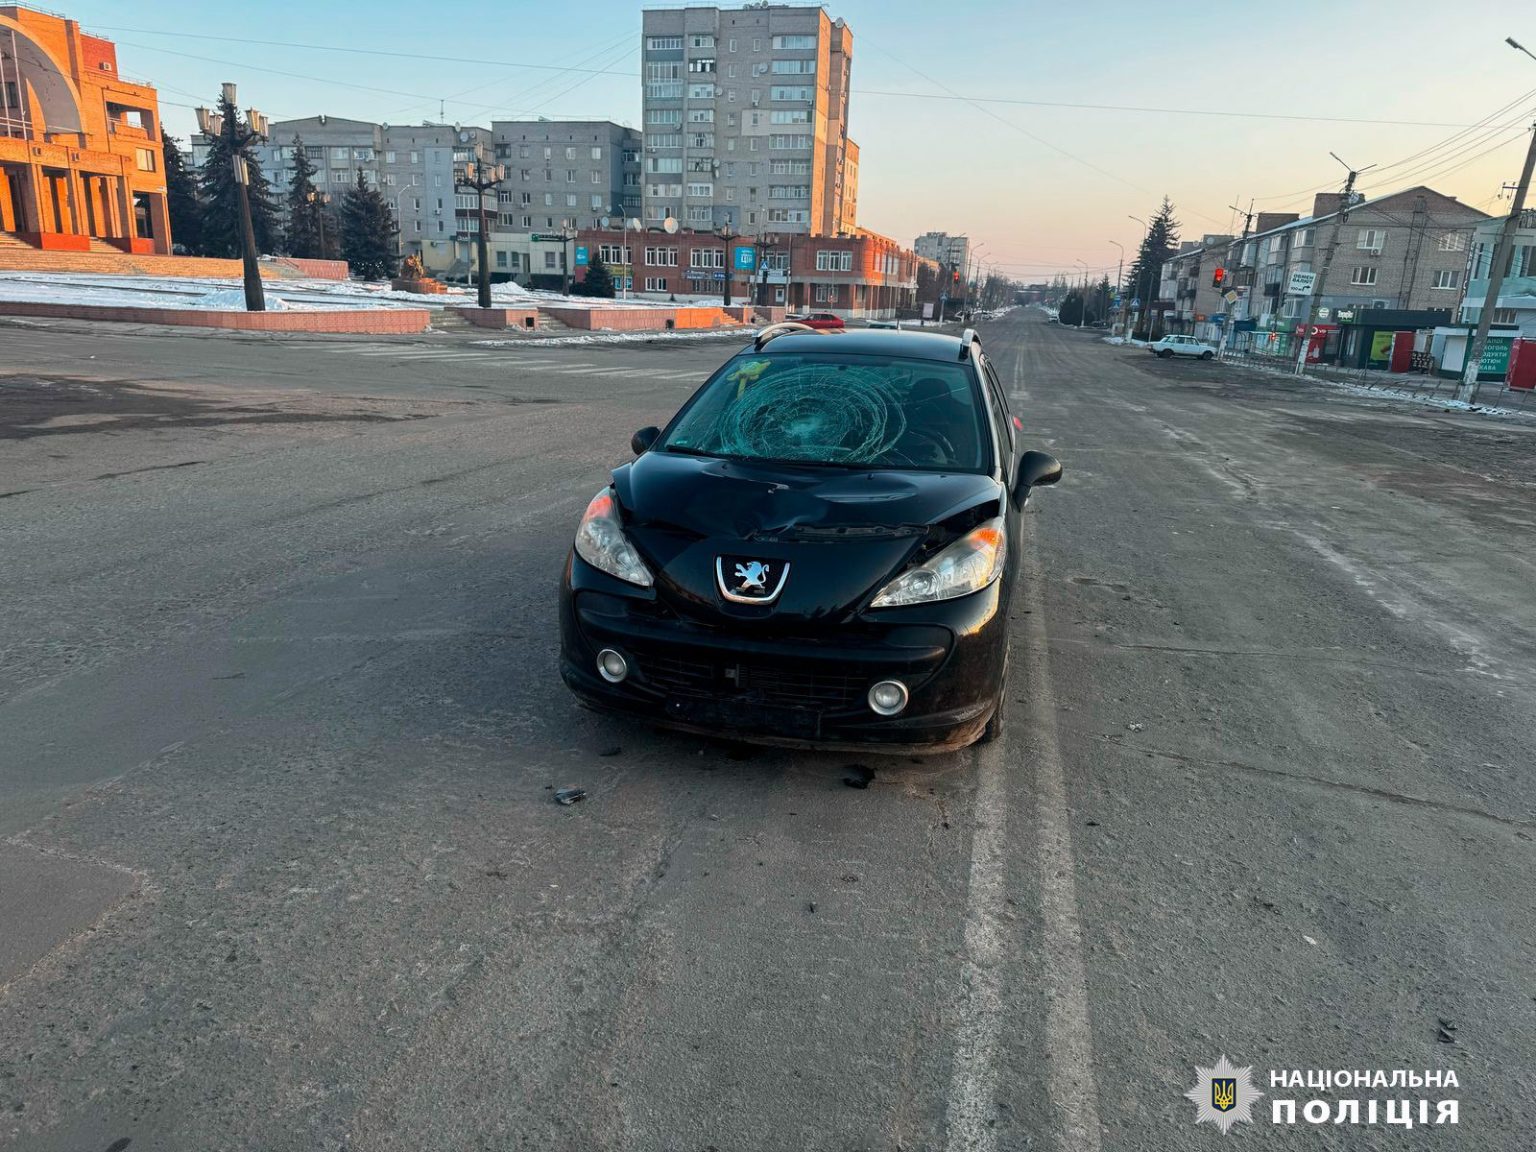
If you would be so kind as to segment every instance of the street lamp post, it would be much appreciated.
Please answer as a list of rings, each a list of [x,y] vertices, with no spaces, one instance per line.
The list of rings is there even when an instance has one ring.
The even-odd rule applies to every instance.
[[[1081,331],[1084,327],[1085,316],[1087,307],[1088,266],[1085,260],[1078,259],[1074,262],[1081,266],[1083,279],[1080,291],[1079,330]]]
[[[326,208],[330,203],[332,198],[330,193],[323,193],[312,189],[307,193],[306,198],[315,208],[316,219],[319,235],[319,243],[321,258],[329,258],[325,232],[325,222]]]
[[[264,290],[261,279],[248,191],[249,173],[245,150],[252,142],[267,138],[268,119],[253,107],[247,110],[245,128],[239,126],[237,116],[226,117],[220,113],[201,106],[195,109],[200,130],[206,136],[223,137],[229,152],[239,200],[244,290],[247,311],[265,312]],[[222,87],[223,98],[232,108],[236,105],[237,89],[233,82],[225,82]]]
[[[723,303],[725,308],[729,308],[731,304],[731,284],[734,270],[733,255],[730,242],[740,234],[733,231],[729,217],[727,217],[726,223],[717,231],[717,235],[725,242],[724,259],[724,280]]]
[[[485,192],[496,190],[506,177],[505,165],[469,161],[455,176],[456,187],[471,189],[476,193],[478,233],[477,243],[478,265],[478,307],[491,308],[491,296],[488,248],[488,224],[485,206]]]
[[[1124,306],[1125,302],[1123,281],[1124,269],[1124,246],[1118,242],[1111,239],[1110,243],[1119,249],[1120,254],[1117,266],[1117,276],[1115,284],[1115,291],[1121,295],[1122,302],[1121,309],[1121,336],[1124,337]],[[1108,303],[1106,300],[1106,321]]]
[[[767,295],[768,254],[779,242],[779,235],[772,233],[761,233],[758,238],[757,244],[758,254],[758,278],[759,284],[757,304],[765,308],[768,304]]]
[[[1141,224],[1143,228],[1143,237],[1138,255],[1138,260],[1146,256],[1146,240],[1149,233],[1149,224],[1141,218],[1129,215],[1129,219]],[[1150,302],[1143,296],[1141,287],[1142,279],[1146,271],[1145,266],[1138,278],[1136,289],[1138,300],[1146,308]],[[1125,334],[1128,339],[1130,335],[1128,330]],[[1148,330],[1150,336],[1150,324]]]

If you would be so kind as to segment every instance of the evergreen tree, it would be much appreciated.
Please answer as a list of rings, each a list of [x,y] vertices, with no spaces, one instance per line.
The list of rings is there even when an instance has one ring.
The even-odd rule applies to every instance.
[[[365,181],[362,170],[358,168],[355,185],[344,197],[341,210],[341,250],[353,273],[366,280],[382,280],[394,276],[397,265],[395,250],[396,232],[392,209],[380,193]]]
[[[584,281],[574,289],[576,294],[593,297],[613,298],[615,294],[615,285],[610,271],[597,253],[593,252]]]
[[[234,151],[239,151],[245,158],[249,177],[247,190],[256,245],[260,253],[276,252],[278,239],[274,223],[274,212],[269,183],[263,173],[255,153],[253,140],[234,150],[230,146],[230,124],[238,136],[246,131],[242,113],[221,92],[217,111],[225,118],[225,133],[209,140],[209,151],[200,173],[199,192],[203,210],[201,235],[203,255],[235,259],[242,254],[242,217],[233,162]]]
[[[287,194],[288,221],[285,239],[286,254],[300,258],[323,258],[327,255],[322,249],[320,213],[324,210],[313,180],[315,168],[307,155],[301,136],[295,135],[293,142],[293,173]]]
[[[1142,302],[1138,331],[1147,331],[1151,315],[1151,306],[1156,296],[1163,266],[1178,249],[1180,223],[1173,217],[1174,207],[1169,199],[1165,196],[1160,207],[1149,222],[1148,230],[1129,273],[1125,289]]]
[[[193,255],[202,252],[202,209],[197,197],[196,183],[174,138],[164,131],[162,126],[162,141],[167,189],[167,207],[169,215],[172,241]]]
[[[1080,291],[1076,289],[1071,289],[1062,300],[1058,309],[1058,318],[1061,325],[1075,326],[1084,321],[1083,313],[1084,309],[1084,300]]]

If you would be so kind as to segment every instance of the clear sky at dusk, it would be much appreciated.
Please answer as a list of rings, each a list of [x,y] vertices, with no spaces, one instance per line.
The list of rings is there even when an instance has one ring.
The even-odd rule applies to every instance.
[[[927,229],[969,233],[1010,276],[1031,281],[1087,265],[1114,271],[1117,240],[1131,251],[1141,232],[1127,215],[1148,216],[1165,193],[1174,201],[1186,238],[1241,229],[1229,205],[1307,212],[1314,187],[1337,187],[1345,174],[1330,150],[1363,169],[1360,187],[1372,195],[1423,182],[1491,212],[1500,212],[1499,187],[1518,176],[1526,127],[1536,118],[1536,61],[1503,43],[1511,34],[1536,52],[1535,0],[1295,0],[1281,10],[1238,2],[1180,7],[1140,3],[848,0],[825,6],[854,29],[852,135],[861,147],[860,224],[908,242]],[[168,129],[183,137],[194,127],[193,105],[212,102],[223,79],[239,81],[241,98],[277,120],[319,113],[397,123],[438,118],[467,123],[534,115],[640,122],[639,35],[641,4],[621,0],[412,3],[269,0],[258,6],[169,0],[49,0],[86,27],[118,41],[121,72],[159,85]]]

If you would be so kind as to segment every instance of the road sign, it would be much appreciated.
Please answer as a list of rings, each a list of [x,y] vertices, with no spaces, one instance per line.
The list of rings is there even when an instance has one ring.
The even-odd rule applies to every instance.
[[[744,271],[753,271],[756,267],[756,247],[749,245],[740,245],[734,249],[734,269]]]
[[[1132,309],[1140,309],[1142,301],[1138,298],[1133,298],[1130,305]]]
[[[1289,273],[1286,290],[1287,294],[1294,295],[1311,295],[1318,275],[1309,271],[1294,270]]]
[[[529,236],[532,242],[559,243],[567,239],[559,234],[537,233],[533,233]]]
[[[723,282],[726,278],[725,271],[720,269],[712,270],[699,270],[691,269],[685,272],[685,279],[689,281],[710,281]]]
[[[1240,298],[1240,294],[1235,290],[1230,290],[1223,294],[1223,298],[1227,303],[1232,304],[1236,303]]]

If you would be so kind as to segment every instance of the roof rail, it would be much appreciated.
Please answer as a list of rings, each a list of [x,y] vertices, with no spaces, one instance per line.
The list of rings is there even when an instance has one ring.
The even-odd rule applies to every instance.
[[[797,322],[785,321],[769,325],[758,332],[754,340],[754,350],[761,351],[765,344],[776,337],[792,331],[801,331],[825,334],[822,330],[813,328],[809,325]]]
[[[963,361],[969,358],[971,346],[973,342],[979,347],[981,343],[980,338],[974,328],[965,328],[960,336],[961,346],[959,359]]]

